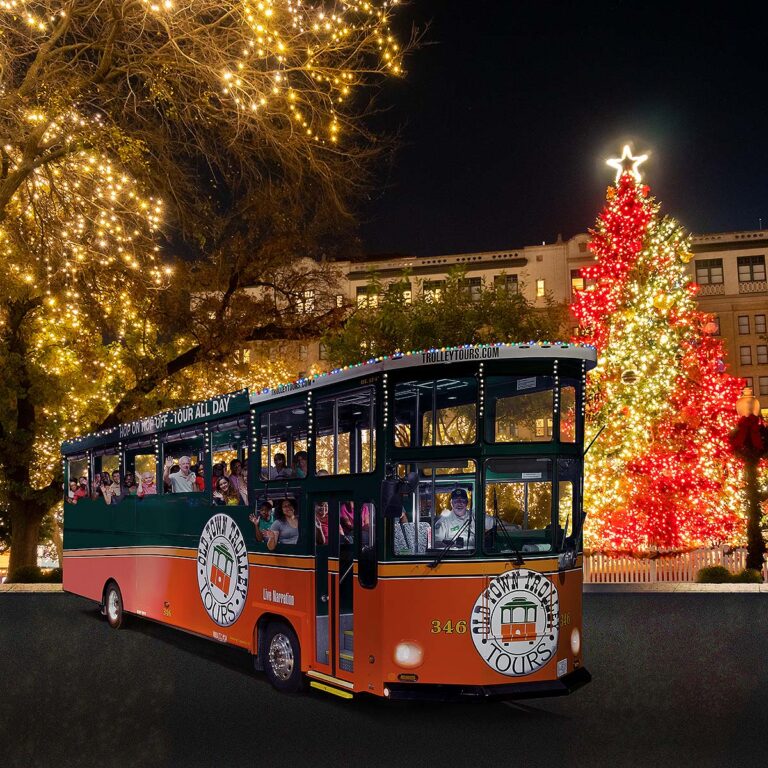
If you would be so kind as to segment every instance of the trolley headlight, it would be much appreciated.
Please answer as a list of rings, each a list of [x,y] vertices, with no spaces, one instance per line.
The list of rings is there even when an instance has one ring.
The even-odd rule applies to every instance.
[[[581,639],[580,632],[578,628],[574,628],[571,633],[570,640],[570,645],[572,652],[574,656],[578,656],[581,648]]]
[[[397,644],[394,651],[394,660],[397,665],[406,668],[414,668],[420,666],[423,660],[423,649],[419,644],[413,641],[405,641]]]

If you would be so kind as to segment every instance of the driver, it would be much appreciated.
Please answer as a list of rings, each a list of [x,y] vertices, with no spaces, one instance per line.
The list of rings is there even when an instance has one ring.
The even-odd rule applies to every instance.
[[[445,545],[453,539],[452,548],[462,548],[473,549],[475,543],[473,514],[469,506],[468,494],[466,489],[458,487],[452,491],[450,497],[451,511],[444,512],[435,522],[435,542]],[[492,516],[486,515],[484,524],[485,530],[490,530],[494,523]]]

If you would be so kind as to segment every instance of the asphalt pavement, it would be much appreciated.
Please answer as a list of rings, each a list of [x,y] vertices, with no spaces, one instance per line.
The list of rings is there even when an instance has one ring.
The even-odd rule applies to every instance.
[[[512,703],[404,704],[362,698],[347,702],[319,693],[286,696],[273,691],[263,676],[252,673],[248,654],[135,618],[126,630],[111,631],[92,603],[66,594],[0,594],[0,765],[9,768],[85,766],[170,766],[231,768],[237,766],[364,766],[500,766],[511,767],[616,766],[751,766],[763,763],[768,722],[768,600],[765,593],[702,593],[585,594],[585,659],[594,682],[569,697]]]

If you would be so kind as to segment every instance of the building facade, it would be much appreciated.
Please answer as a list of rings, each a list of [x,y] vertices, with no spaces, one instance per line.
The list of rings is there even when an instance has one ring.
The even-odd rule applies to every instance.
[[[410,284],[404,291],[405,301],[417,291],[438,292],[451,268],[462,267],[470,297],[484,286],[501,282],[510,289],[519,291],[535,306],[545,307],[547,293],[558,302],[571,303],[574,291],[585,287],[578,271],[595,260],[588,248],[589,235],[580,233],[571,239],[507,250],[422,257],[377,258],[362,262],[337,262],[341,277],[339,301],[359,306],[377,302],[377,296],[369,290],[373,274],[384,285],[407,274]],[[691,278],[700,285],[698,299],[700,310],[713,315],[725,347],[729,373],[745,379],[760,399],[764,410],[768,410],[768,287],[766,271],[766,254],[768,250],[768,231],[761,230],[693,236],[694,257],[687,266]],[[295,343],[294,356],[308,365],[322,368],[325,362],[322,346],[317,343]]]

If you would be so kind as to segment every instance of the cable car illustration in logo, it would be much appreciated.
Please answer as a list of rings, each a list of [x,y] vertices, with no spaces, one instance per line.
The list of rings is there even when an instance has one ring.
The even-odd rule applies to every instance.
[[[532,644],[537,637],[536,624],[537,605],[523,597],[518,597],[501,606],[501,640],[505,645],[515,641],[525,640]]]
[[[228,594],[230,586],[234,559],[227,547],[222,544],[214,546],[213,555],[213,561],[211,566],[210,579],[211,584],[219,590],[224,595]]]
[[[531,674],[551,660],[556,651],[559,631],[559,596],[555,585],[545,575],[523,568],[493,577],[474,603],[471,619],[472,640],[476,649],[489,667],[506,676],[519,676]]]
[[[235,520],[223,513],[214,515],[205,525],[200,537],[197,560],[197,576],[198,586],[205,610],[213,621],[221,627],[231,626],[239,617],[245,605],[248,587],[248,561],[247,550],[244,538]]]

